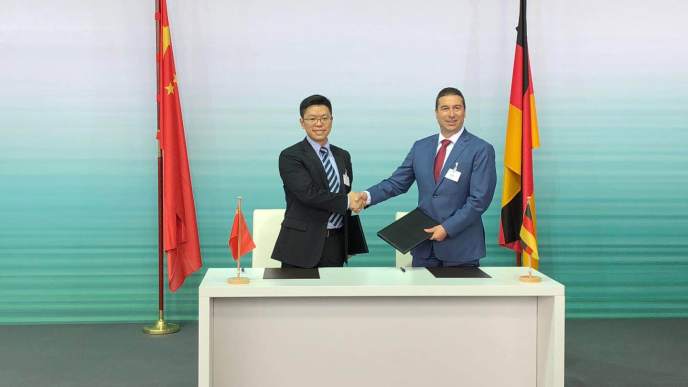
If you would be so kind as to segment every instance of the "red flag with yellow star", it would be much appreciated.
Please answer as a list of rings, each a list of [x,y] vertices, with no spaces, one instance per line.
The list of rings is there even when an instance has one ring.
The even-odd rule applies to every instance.
[[[180,101],[176,76],[166,1],[160,0],[158,18],[158,53],[157,57],[158,75],[158,138],[163,157],[162,187],[163,191],[163,241],[164,249],[167,253],[167,262],[169,287],[173,292],[180,287],[186,278],[202,266],[192,186],[187,153]]]
[[[504,178],[499,236],[500,245],[522,254],[521,265],[538,268],[539,261],[537,241],[532,149],[539,147],[539,136],[531,71],[528,52],[526,14],[526,0],[521,0],[516,48],[513,70],[506,139],[504,162]]]

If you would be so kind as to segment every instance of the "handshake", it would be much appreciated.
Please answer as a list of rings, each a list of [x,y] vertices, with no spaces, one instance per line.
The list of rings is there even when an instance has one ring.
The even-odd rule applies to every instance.
[[[366,192],[353,192],[353,191],[348,194],[349,208],[355,213],[357,214],[361,212],[365,206],[368,199]]]

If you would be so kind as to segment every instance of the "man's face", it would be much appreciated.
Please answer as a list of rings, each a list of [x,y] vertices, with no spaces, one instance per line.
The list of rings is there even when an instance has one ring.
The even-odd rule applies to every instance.
[[[327,106],[323,105],[312,105],[307,108],[304,113],[303,118],[300,119],[300,123],[306,132],[309,138],[321,145],[327,143],[328,136],[331,131],[332,125],[332,117]]]
[[[456,133],[463,127],[465,116],[465,110],[463,98],[457,95],[448,95],[439,98],[436,113],[436,118],[442,132],[448,132],[452,134]]]

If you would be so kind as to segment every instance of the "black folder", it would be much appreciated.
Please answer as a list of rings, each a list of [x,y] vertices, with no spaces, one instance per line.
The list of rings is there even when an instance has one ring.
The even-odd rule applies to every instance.
[[[435,267],[433,268],[427,268],[427,270],[431,272],[435,278],[490,278],[492,277],[477,267]]]
[[[348,237],[347,242],[347,254],[350,255],[360,254],[364,254],[369,252],[367,244],[360,219],[360,217],[356,215],[357,216],[351,216],[348,218],[347,233]]]
[[[424,231],[424,229],[433,227],[441,223],[433,219],[422,211],[419,207],[408,213],[408,214],[377,232],[378,236],[397,250],[404,254],[408,253],[412,249],[429,238],[432,235]]]
[[[320,279],[318,268],[266,268],[264,271],[263,279]]]

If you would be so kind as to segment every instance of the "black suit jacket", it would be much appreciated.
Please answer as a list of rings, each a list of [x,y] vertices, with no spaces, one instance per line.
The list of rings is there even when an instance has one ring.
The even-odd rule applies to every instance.
[[[301,267],[315,267],[320,259],[325,241],[328,218],[332,212],[344,215],[345,246],[348,246],[348,224],[351,220],[351,212],[348,208],[347,194],[350,192],[353,179],[351,159],[348,152],[330,144],[330,149],[337,165],[341,184],[339,193],[330,192],[323,165],[313,148],[306,139],[283,150],[279,157],[279,169],[285,193],[286,205],[285,216],[271,258]],[[346,173],[349,178],[349,186],[345,185],[342,176]]]

